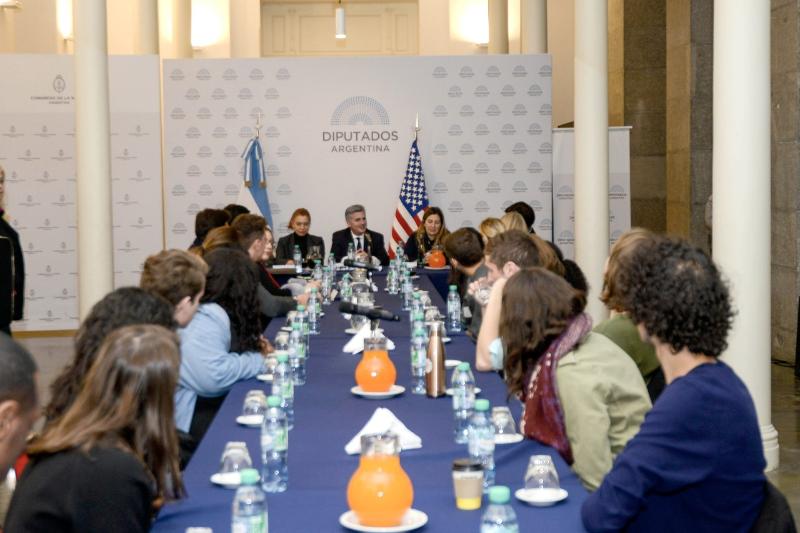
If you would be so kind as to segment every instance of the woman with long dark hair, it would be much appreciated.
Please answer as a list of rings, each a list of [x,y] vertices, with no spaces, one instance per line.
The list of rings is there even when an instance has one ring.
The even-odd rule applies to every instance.
[[[84,385],[85,378],[95,359],[101,344],[112,331],[124,326],[140,324],[154,324],[170,329],[175,327],[173,306],[163,298],[137,287],[125,287],[114,290],[94,305],[75,335],[73,360],[51,384],[51,402],[43,409],[46,419],[51,422],[59,417],[69,408]]]
[[[182,356],[179,383],[175,395],[177,428],[188,433],[199,442],[230,388],[238,381],[255,377],[263,370],[263,356],[270,348],[260,335],[262,331],[257,293],[259,285],[257,267],[241,249],[222,247],[211,251],[204,257],[209,267],[205,290],[200,307],[189,325],[180,331]]]
[[[422,219],[422,222],[414,233],[408,239],[405,244],[404,252],[410,261],[416,261],[421,257],[426,258],[427,254],[432,251],[434,247],[443,245],[443,240],[449,233],[445,224],[445,219],[442,210],[437,207],[429,207],[425,209]]]
[[[179,362],[178,340],[175,334],[161,326],[140,325],[121,328],[111,333],[103,343],[80,391],[68,409],[27,448],[31,459],[16,489],[5,524],[5,531],[87,531],[148,532],[155,511],[167,500],[180,497],[183,491],[178,462],[178,444],[174,424],[173,392],[176,385]]]
[[[526,268],[509,277],[503,290],[499,332],[505,344],[504,372],[509,393],[523,401],[524,409],[520,429],[525,436],[554,447],[576,473],[587,488],[595,490],[612,466],[614,458],[637,432],[645,414],[651,406],[645,385],[635,364],[618,346],[604,336],[591,331],[591,319],[584,313],[585,299],[562,278],[542,268]]]

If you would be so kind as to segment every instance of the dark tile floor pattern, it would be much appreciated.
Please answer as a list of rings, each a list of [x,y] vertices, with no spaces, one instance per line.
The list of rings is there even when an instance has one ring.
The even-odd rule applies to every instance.
[[[767,475],[787,497],[798,525],[800,525],[800,380],[795,377],[792,369],[784,366],[772,365],[772,421],[779,434],[780,452],[780,467]],[[52,337],[48,338],[33,338],[20,340],[33,354],[39,367],[39,387],[42,403],[48,402],[49,394],[49,384],[61,370],[71,356],[72,339],[65,337]]]

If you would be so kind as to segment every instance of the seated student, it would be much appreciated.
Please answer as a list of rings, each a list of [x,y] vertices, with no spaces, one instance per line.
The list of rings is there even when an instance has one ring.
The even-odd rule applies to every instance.
[[[504,212],[507,213],[515,212],[521,215],[529,232],[535,234],[533,227],[536,219],[535,212],[531,206],[525,202],[520,201],[512,204],[506,208]]]
[[[215,228],[226,225],[229,221],[229,215],[225,210],[206,208],[197,213],[195,219],[195,238],[189,248],[191,249],[202,245],[209,231]]]
[[[503,370],[510,394],[520,399],[524,405],[520,426],[525,436],[554,447],[575,472],[588,490],[595,490],[612,466],[614,459],[636,433],[651,406],[645,385],[634,363],[618,346],[602,335],[591,332],[591,318],[583,312],[586,297],[576,291],[562,278],[542,268],[527,268],[519,271],[508,279],[503,290],[500,333],[507,347]]]
[[[407,239],[404,248],[404,252],[409,261],[416,261],[421,257],[426,260],[428,255],[435,246],[441,246],[444,239],[449,233],[446,227],[443,213],[441,209],[437,207],[427,207],[424,212],[422,222],[415,232]]]
[[[257,262],[259,269],[259,280],[261,284],[268,292],[274,296],[287,297],[292,297],[297,304],[306,305],[311,287],[320,285],[319,281],[311,281],[302,286],[296,285],[297,294],[288,288],[283,288],[270,272],[268,267],[269,261],[273,254],[274,244],[273,234],[268,226],[265,231],[265,246],[261,261]],[[290,285],[295,287],[295,284]]]
[[[163,298],[137,287],[123,287],[111,292],[93,306],[88,316],[84,319],[75,335],[75,349],[73,359],[53,382],[51,386],[51,400],[44,410],[47,422],[51,423],[58,418],[69,408],[84,385],[85,378],[95,359],[101,344],[112,331],[124,326],[139,324],[155,324],[171,329],[175,327],[173,306]]]
[[[225,206],[223,209],[228,215],[228,224],[231,224],[239,215],[244,214],[249,214],[250,210],[246,207],[241,205],[232,203]]]
[[[181,340],[181,361],[179,381],[175,397],[175,419],[178,430],[189,433],[197,443],[201,440],[228,391],[238,381],[254,377],[263,371],[264,356],[270,349],[268,343],[262,342],[257,293],[259,285],[256,266],[242,250],[222,247],[208,253],[205,258],[209,268],[205,289],[199,309],[187,327],[179,331]]]
[[[473,283],[487,276],[488,272],[484,259],[484,244],[480,233],[473,228],[460,228],[447,236],[444,240],[444,250],[452,268],[451,273],[451,280],[458,286],[464,309],[464,316],[468,334],[472,339],[476,339],[481,325],[483,308],[476,300],[473,294],[467,292],[467,288]]]
[[[488,301],[484,307],[477,341],[475,367],[479,371],[501,370],[503,366],[503,350],[499,330],[503,287],[508,279],[522,268],[538,266],[541,264],[541,250],[525,231],[511,230],[497,235],[488,241],[484,250],[484,263],[488,271],[486,278],[492,285]]]
[[[298,208],[292,214],[288,226],[293,232],[281,238],[278,241],[276,249],[276,261],[280,264],[294,264],[294,247],[298,245],[302,257],[305,263],[308,264],[315,259],[323,260],[325,257],[325,245],[322,237],[309,234],[311,219],[309,211],[304,208]]]
[[[267,227],[265,219],[259,215],[249,214],[242,214],[237,217],[230,226],[238,232],[239,244],[255,265],[262,260],[266,246],[266,231]],[[265,315],[262,326],[266,327],[271,319],[278,316],[284,316],[290,311],[295,309],[297,302],[290,296],[275,296],[261,283],[257,288],[261,314]]]
[[[174,317],[178,327],[184,327],[190,322],[196,311],[205,286],[205,280],[208,268],[204,261],[193,254],[180,250],[163,250],[147,258],[144,264],[140,280],[140,287],[162,297],[174,306]]]
[[[512,211],[510,212],[506,212],[500,219],[504,227],[508,230],[517,230],[522,231],[528,233],[530,232],[530,227],[526,225],[523,217],[518,212]]]
[[[628,290],[630,270],[636,266],[631,261],[637,246],[648,242],[656,237],[649,230],[634,228],[622,235],[614,244],[607,260],[603,278],[603,287],[600,298],[610,310],[610,318],[595,326],[594,331],[605,335],[619,346],[634,360],[648,388],[648,392],[653,404],[665,386],[664,376],[652,344],[642,341],[636,326],[625,311],[623,306],[624,296]]]
[[[176,383],[179,360],[178,342],[175,334],[159,326],[139,325],[117,329],[104,341],[75,401],[57,422],[49,426],[27,448],[31,459],[16,487],[5,524],[7,532],[30,531],[76,532],[82,531],[149,532],[154,514],[165,500],[179,498],[183,492],[178,462],[178,447],[173,418],[172,393]]]
[[[484,219],[479,226],[479,229],[485,244],[493,237],[506,231],[506,228],[502,221],[498,218],[493,217],[489,217]]]
[[[746,386],[730,367],[718,359],[727,346],[727,338],[733,318],[729,291],[716,266],[705,253],[683,241],[660,238],[638,246],[633,253],[629,281],[623,304],[642,337],[653,344],[664,373],[667,385],[637,434],[618,457],[599,489],[584,502],[582,510],[583,524],[589,532],[629,531],[633,532],[684,531],[750,532],[763,503],[765,481],[762,439],[754,405]]]

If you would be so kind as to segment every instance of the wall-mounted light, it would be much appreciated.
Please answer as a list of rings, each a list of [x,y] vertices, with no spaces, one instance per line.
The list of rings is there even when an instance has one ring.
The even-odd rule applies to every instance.
[[[0,9],[21,9],[22,5],[21,0],[0,0]]]
[[[191,44],[193,49],[199,50],[217,43],[223,38],[222,19],[219,5],[212,0],[192,0],[191,9]]]
[[[489,40],[488,17],[488,4],[487,0],[451,0],[450,5],[450,34],[455,40],[473,43],[479,47],[486,46]]]
[[[335,35],[336,39],[345,39],[346,35],[345,14],[344,9],[341,4],[341,0],[339,0],[338,5],[335,10]]]
[[[56,20],[58,32],[62,39],[69,41],[74,40],[73,17],[73,4],[72,0],[57,0],[56,7]]]

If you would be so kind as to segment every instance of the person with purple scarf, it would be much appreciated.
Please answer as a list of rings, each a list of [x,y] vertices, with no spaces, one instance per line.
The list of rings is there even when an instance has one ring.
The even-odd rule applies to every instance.
[[[651,404],[645,384],[633,360],[606,336],[591,332],[591,318],[584,312],[585,296],[571,287],[566,280],[542,268],[525,268],[508,278],[502,293],[502,308],[500,320],[500,336],[505,343],[504,374],[510,394],[520,399],[524,406],[520,431],[527,437],[553,447],[573,469],[587,489],[596,490],[611,467],[615,458],[637,432]]]

